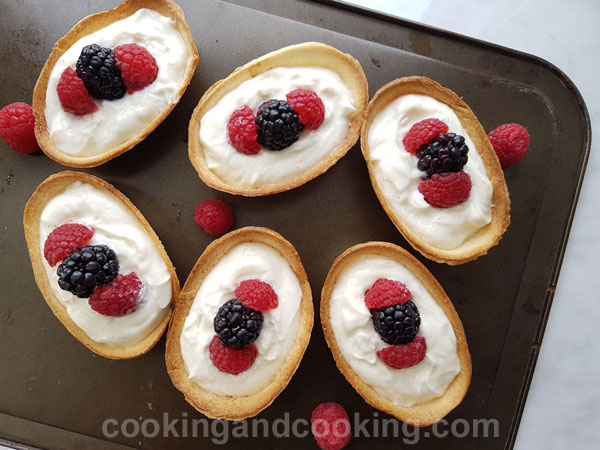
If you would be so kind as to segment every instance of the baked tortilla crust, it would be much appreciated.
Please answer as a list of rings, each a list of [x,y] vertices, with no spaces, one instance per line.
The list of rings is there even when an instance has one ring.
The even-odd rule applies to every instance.
[[[441,286],[427,268],[408,252],[400,247],[387,242],[369,242],[351,247],[335,260],[328,274],[322,290],[320,312],[321,322],[326,340],[338,368],[359,394],[372,406],[414,426],[428,426],[442,419],[463,400],[470,384],[472,370],[470,353],[462,323],[452,303]],[[396,260],[417,277],[443,311],[452,325],[457,341],[457,353],[460,363],[461,370],[450,384],[443,395],[434,399],[408,407],[397,406],[390,400],[380,395],[354,372],[340,351],[330,322],[330,300],[333,289],[339,277],[350,264],[365,255],[381,256]]]
[[[170,0],[125,0],[122,4],[113,9],[97,13],[86,17],[79,22],[63,37],[57,41],[42,70],[33,91],[33,109],[35,120],[35,135],[42,151],[50,158],[66,166],[78,168],[86,168],[98,166],[126,152],[143,140],[166,118],[178,102],[166,106],[142,131],[139,135],[133,136],[127,141],[114,148],[109,149],[98,155],[86,157],[76,157],[64,152],[52,143],[49,134],[45,115],[47,86],[52,69],[61,56],[80,39],[119,20],[130,16],[142,8],[151,9],[175,20],[175,25],[186,44],[191,55],[187,63],[185,74],[181,84],[176,94],[179,100],[182,96],[190,82],[199,59],[197,50],[183,12],[177,4]]]
[[[361,145],[362,152],[367,164],[373,189],[385,211],[399,231],[410,244],[424,256],[432,260],[453,265],[461,264],[477,258],[487,253],[490,248],[497,245],[510,223],[510,199],[503,172],[496,154],[483,128],[470,108],[453,92],[428,78],[415,76],[396,79],[380,88],[371,101],[366,111],[366,119],[362,126]],[[370,156],[368,137],[372,122],[379,112],[399,97],[408,94],[427,95],[449,106],[458,117],[462,125],[474,142],[486,168],[487,175],[493,187],[492,202],[492,221],[477,231],[456,249],[445,250],[434,247],[413,233],[395,212],[380,188]]]
[[[43,262],[43,256],[40,244],[40,216],[47,203],[56,196],[62,193],[68,186],[77,181],[89,184],[110,194],[124,206],[137,220],[153,241],[168,269],[171,278],[172,292],[172,303],[178,294],[180,286],[175,270],[160,240],[144,217],[128,198],[112,185],[97,177],[81,172],[65,171],[51,176],[41,183],[34,192],[26,205],[23,220],[26,240],[36,283],[48,305],[54,314],[73,336],[96,354],[112,359],[127,359],[139,356],[149,351],[158,341],[166,328],[171,316],[170,309],[165,316],[141,341],[134,345],[126,347],[114,347],[107,344],[95,342],[70,318],[65,307],[52,291]]]
[[[337,162],[358,140],[368,100],[368,87],[365,75],[359,62],[353,57],[325,44],[314,42],[306,42],[277,50],[254,60],[238,68],[226,78],[217,82],[203,95],[194,111],[189,124],[189,159],[203,181],[212,188],[225,192],[246,196],[259,196],[268,195],[296,188],[322,174]],[[355,101],[355,109],[347,135],[343,142],[314,168],[289,181],[257,187],[242,187],[230,184],[208,168],[205,158],[205,149],[200,140],[200,122],[205,113],[214,107],[222,97],[246,81],[262,73],[277,67],[301,67],[303,66],[316,66],[329,69],[337,73],[353,92]]]
[[[211,418],[239,420],[256,415],[270,405],[287,385],[298,367],[309,341],[313,325],[314,315],[311,289],[305,271],[298,254],[293,246],[279,234],[267,228],[255,227],[247,227],[229,233],[211,243],[200,257],[191,272],[177,300],[167,336],[166,351],[166,363],[168,372],[175,387],[183,393],[187,401],[200,412]],[[180,346],[180,339],[184,324],[194,300],[196,294],[206,277],[219,261],[234,247],[244,242],[255,242],[264,244],[274,249],[286,259],[300,283],[303,295],[300,306],[300,322],[296,338],[291,351],[283,366],[266,387],[254,394],[243,396],[227,396],[217,395],[204,389],[189,378],[184,363]],[[208,359],[206,364],[212,364]]]

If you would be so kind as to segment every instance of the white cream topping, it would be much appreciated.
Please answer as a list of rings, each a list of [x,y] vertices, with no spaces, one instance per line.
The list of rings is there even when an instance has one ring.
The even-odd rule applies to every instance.
[[[455,249],[465,242],[471,235],[491,221],[492,198],[493,188],[487,174],[485,166],[474,143],[451,108],[429,96],[411,94],[402,96],[392,102],[376,115],[370,127],[368,139],[375,176],[382,192],[395,213],[410,230],[414,234],[433,246],[445,250]],[[448,125],[449,131],[464,136],[469,149],[468,161],[463,170],[470,176],[472,187],[469,199],[462,204],[449,208],[435,208],[429,205],[418,190],[418,186],[425,174],[417,168],[417,158],[405,150],[402,140],[413,124],[428,118],[435,118],[443,121]]]
[[[341,353],[355,373],[378,393],[399,406],[406,407],[433,399],[442,395],[460,370],[456,340],[453,328],[442,310],[419,280],[399,262],[377,255],[364,255],[346,267],[334,286],[330,301],[330,319],[333,332]],[[412,293],[412,300],[419,310],[421,321],[419,332],[426,340],[427,350],[424,360],[412,367],[403,369],[392,369],[380,360],[375,352],[388,346],[375,331],[370,313],[364,302],[364,294],[380,277],[403,282]]]
[[[348,131],[355,108],[354,97],[351,90],[334,71],[318,67],[300,67],[288,68],[283,67],[272,69],[244,82],[221,98],[217,104],[202,117],[199,136],[205,151],[205,157],[208,168],[229,184],[241,187],[256,187],[287,182],[313,169],[333,152],[344,140]],[[227,130],[227,124],[233,111],[247,104],[255,112],[263,102],[272,99],[286,100],[286,94],[296,89],[307,89],[316,92],[323,101],[325,108],[325,119],[317,130],[303,130],[296,141],[292,145],[281,151],[273,151],[262,149],[257,155],[245,155],[237,151],[230,145]]]
[[[153,10],[142,8],[132,15],[117,21],[79,40],[61,56],[52,69],[47,85],[45,114],[51,141],[59,150],[76,157],[88,157],[98,155],[109,149],[114,148],[138,135],[166,108],[179,100],[177,93],[183,80],[190,53],[183,38],[178,31],[174,20]],[[93,99],[100,110],[90,114],[80,116],[65,112],[62,108],[57,93],[57,85],[64,70],[69,66],[74,68],[83,47],[92,43],[111,48],[124,44],[135,43],[144,47],[155,57],[158,67],[157,78],[153,83],[141,90],[114,101]]]
[[[136,311],[120,317],[104,316],[91,309],[87,299],[78,297],[58,287],[57,265],[52,267],[42,258],[50,286],[54,294],[65,307],[70,318],[95,342],[107,344],[114,347],[127,347],[140,342],[164,317],[170,309],[170,305],[172,293],[170,273],[153,240],[131,212],[118,200],[111,195],[89,184],[76,181],[47,203],[40,216],[40,245],[42,256],[46,237],[57,227],[66,223],[79,223],[93,228],[95,233],[87,245],[107,245],[115,251],[120,266],[119,273],[124,275],[133,271],[137,273],[144,286],[140,306]]]
[[[204,280],[195,297],[181,334],[180,341],[182,355],[189,378],[206,390],[218,395],[241,396],[254,394],[267,386],[281,369],[290,353],[297,335],[300,319],[300,306],[302,298],[302,290],[299,282],[286,259],[273,248],[261,243],[242,243],[233,248],[217,263]],[[240,282],[249,279],[257,279],[270,284],[278,296],[279,304],[277,308],[263,312],[264,322],[259,336],[255,343],[258,349],[258,355],[250,368],[237,375],[221,372],[211,362],[209,354],[209,344],[215,335],[213,320],[220,306],[230,299],[235,298],[235,289]]]

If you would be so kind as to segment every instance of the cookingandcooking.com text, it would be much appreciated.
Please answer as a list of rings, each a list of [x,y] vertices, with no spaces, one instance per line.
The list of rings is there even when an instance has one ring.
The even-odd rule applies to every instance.
[[[237,421],[215,420],[204,418],[190,418],[186,412],[181,413],[181,417],[173,418],[165,412],[160,420],[153,418],[130,418],[120,421],[114,418],[107,418],[102,425],[102,433],[106,438],[113,439],[121,436],[127,438],[150,439],[158,437],[167,438],[205,438],[217,445],[227,444],[231,439],[252,438],[312,438],[310,419],[302,418],[291,418],[290,413],[284,413],[282,418],[278,418],[271,421],[263,418],[255,418]],[[498,438],[501,431],[498,419],[455,419],[451,421],[443,419],[429,427],[420,428],[409,425],[389,416],[381,417],[376,411],[371,417],[362,417],[358,412],[350,416],[350,423],[352,438],[401,438],[405,445],[414,445],[424,438]],[[339,432],[345,434],[344,426],[340,426]]]

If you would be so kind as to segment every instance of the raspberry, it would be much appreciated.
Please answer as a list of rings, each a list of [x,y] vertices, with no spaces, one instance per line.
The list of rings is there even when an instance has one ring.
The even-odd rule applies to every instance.
[[[83,81],[78,77],[76,71],[71,67],[67,67],[63,72],[57,86],[57,93],[63,109],[67,112],[78,115],[84,115],[92,113],[99,110],[86,88]]]
[[[140,304],[140,295],[143,285],[139,278],[135,272],[131,272],[126,275],[119,274],[111,283],[105,286],[97,286],[89,299],[89,304],[93,310],[103,315],[110,316],[122,316],[133,312],[137,310]]]
[[[469,197],[472,184],[469,175],[463,171],[459,172],[455,172],[440,174],[435,174],[429,179],[421,182],[418,187],[419,192],[423,194],[425,201],[435,208],[449,208],[460,204],[466,201]]]
[[[223,345],[216,334],[212,339],[209,348],[210,359],[213,363],[220,371],[235,375],[245,371],[252,365],[257,355],[258,351],[257,347],[253,344],[243,349],[239,350]]]
[[[257,143],[257,127],[255,121],[253,110],[248,106],[243,106],[233,112],[228,122],[227,127],[228,134],[231,145],[239,152],[248,155],[252,155],[256,154],[261,150],[261,146]]]
[[[208,234],[212,236],[218,236],[227,232],[232,228],[234,221],[233,213],[228,204],[221,200],[216,198],[210,198],[198,204],[194,212],[194,218],[197,224]]]
[[[416,336],[413,342],[407,344],[395,345],[381,349],[377,353],[380,359],[388,366],[395,369],[401,369],[411,367],[421,362],[425,356],[427,348],[425,338],[422,336]]]
[[[415,154],[418,148],[422,145],[427,143],[441,133],[446,133],[448,130],[448,126],[440,120],[433,118],[429,118],[416,123],[411,127],[402,140],[404,147],[409,153]]]
[[[530,138],[529,134],[525,128],[518,124],[514,123],[502,125],[495,129],[489,132],[488,136],[500,161],[502,168],[507,168],[517,163],[524,157],[528,150]]]
[[[346,446],[350,440],[351,436],[351,428],[348,415],[344,408],[339,404],[335,402],[327,402],[319,404],[313,411],[311,417],[311,430],[320,448],[324,450],[339,450]]]
[[[324,120],[325,108],[321,99],[314,91],[303,89],[297,89],[287,94],[286,99],[293,109],[299,116],[300,123],[304,124],[307,129],[312,130],[318,129]]]
[[[73,223],[64,224],[54,229],[48,236],[44,244],[44,255],[50,266],[54,266],[61,261],[77,248],[81,247],[93,236],[94,232],[93,228],[88,227],[84,225]]]
[[[242,281],[235,290],[236,297],[241,301],[244,306],[251,308],[257,311],[263,311],[277,308],[278,304],[278,299],[277,295],[270,284],[256,279]]]
[[[129,94],[141,90],[155,81],[158,72],[158,68],[156,60],[146,48],[134,43],[135,44],[126,44],[115,47],[114,51],[117,61],[117,65],[121,71],[121,76]]]
[[[7,105],[0,110],[0,137],[14,150],[20,153],[32,153],[39,149],[37,141],[35,137],[34,128],[35,124],[32,107],[25,103],[18,102]]]
[[[411,299],[411,293],[403,283],[397,281],[386,279],[378,279],[373,285],[372,287],[365,292],[365,301],[367,308],[380,308],[397,304],[403,304],[407,302]]]

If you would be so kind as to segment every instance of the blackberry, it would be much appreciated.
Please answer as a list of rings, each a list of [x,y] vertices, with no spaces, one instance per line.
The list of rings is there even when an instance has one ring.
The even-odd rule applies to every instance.
[[[289,146],[296,141],[300,132],[304,129],[304,125],[299,122],[299,116],[287,101],[271,99],[260,105],[255,119],[257,127],[258,138],[257,142],[267,149],[279,151]]]
[[[419,147],[416,153],[418,160],[417,166],[419,170],[426,172],[428,178],[437,173],[437,174],[460,171],[467,162],[469,149],[465,142],[464,137],[453,133],[441,133],[427,143]]]
[[[57,274],[59,277],[58,283],[61,289],[68,291],[81,298],[89,298],[92,294],[95,286],[101,286],[109,284],[117,276],[119,269],[119,264],[114,251],[105,245],[95,245],[93,246],[85,246],[74,250],[62,261],[57,270]]]
[[[263,317],[262,313],[251,308],[245,307],[239,299],[231,299],[221,306],[218,311],[213,323],[214,329],[222,343],[227,346],[236,349],[242,349],[253,343],[259,337],[263,322]]]
[[[381,308],[371,308],[371,313],[375,329],[385,343],[392,345],[405,344],[412,342],[417,334],[421,321],[419,313],[415,304],[410,300],[403,304],[397,304]]]
[[[83,80],[84,84],[90,95],[98,99],[115,100],[123,97],[126,92],[126,87],[121,76],[121,71],[117,65],[117,61],[113,50],[109,48],[103,48],[96,44],[91,44],[83,48],[76,64],[76,71],[78,76]]]

